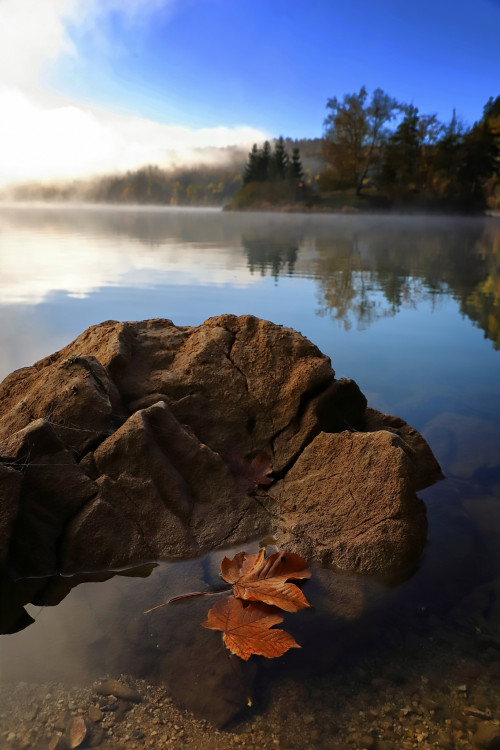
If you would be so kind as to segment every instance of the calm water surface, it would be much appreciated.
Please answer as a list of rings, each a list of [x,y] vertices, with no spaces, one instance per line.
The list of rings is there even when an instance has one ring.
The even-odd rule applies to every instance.
[[[353,577],[333,578],[321,570],[307,586],[317,615],[298,615],[295,626],[303,651],[274,663],[265,680],[278,680],[283,672],[328,673],[341,651],[369,659],[374,640],[390,632],[392,639],[416,637],[452,644],[458,660],[471,646],[469,631],[493,637],[500,618],[500,219],[232,214],[212,210],[18,206],[0,206],[0,378],[64,346],[88,326],[108,319],[125,320],[165,317],[180,325],[195,325],[219,313],[253,314],[301,331],[331,357],[337,375],[355,378],[373,408],[401,416],[425,435],[448,478],[421,494],[428,508],[429,540],[418,571],[406,582],[391,587]],[[168,597],[215,583],[220,554],[204,559],[138,571],[137,575],[103,576],[108,582],[49,581],[46,600],[26,606],[32,625],[0,640],[1,681],[90,680],[107,671],[160,678],[158,663],[175,676],[176,688],[187,706],[192,685],[185,640],[172,638],[172,629],[192,611],[195,623],[198,604],[188,604],[161,625],[171,634],[167,643],[160,643],[155,625],[145,625],[142,610]],[[181,653],[184,661],[181,674],[175,665]],[[329,654],[333,633],[337,646]],[[490,604],[483,604],[486,585]]]

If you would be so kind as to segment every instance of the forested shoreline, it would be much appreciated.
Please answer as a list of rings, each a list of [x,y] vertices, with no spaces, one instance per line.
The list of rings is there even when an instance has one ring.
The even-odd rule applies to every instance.
[[[385,210],[475,213],[500,209],[500,96],[488,100],[479,119],[469,127],[454,112],[449,122],[440,122],[435,114],[422,114],[415,105],[399,102],[378,88],[370,96],[364,86],[359,92],[329,99],[322,138],[293,140],[282,136],[254,146],[248,155],[239,148],[220,149],[214,161],[214,149],[209,150],[212,163],[203,163],[203,154],[200,150],[200,164],[167,168],[152,164],[123,174],[105,175],[91,179],[49,184],[33,183],[14,186],[0,194],[3,199],[190,206],[220,206],[235,210],[381,211]]]

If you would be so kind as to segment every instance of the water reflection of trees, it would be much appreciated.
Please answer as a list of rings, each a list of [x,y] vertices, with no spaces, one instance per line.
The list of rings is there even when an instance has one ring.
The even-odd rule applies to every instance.
[[[77,234],[109,239],[110,243],[119,239],[128,239],[150,248],[166,245],[179,246],[179,263],[182,263],[182,249],[187,244],[206,250],[227,248],[227,258],[240,263],[242,246],[250,273],[271,274],[275,279],[282,275],[295,275],[315,279],[318,286],[319,314],[331,317],[347,328],[354,325],[364,329],[378,319],[397,314],[400,309],[417,307],[423,300],[435,304],[444,293],[457,299],[461,312],[472,320],[494,344],[495,348],[500,348],[500,221],[456,218],[329,216],[237,213],[202,210],[168,210],[89,207],[81,208],[68,206],[63,210],[39,206],[20,211],[6,208],[0,210],[3,231],[19,228],[43,236]]]
[[[461,310],[484,331],[484,336],[492,340],[495,349],[500,349],[500,226],[496,226],[498,230],[485,232],[476,246],[476,255],[481,259],[485,272],[482,278],[462,301]]]
[[[269,272],[277,279],[281,274],[293,275],[298,253],[299,239],[295,241],[275,235],[264,237],[243,235],[241,241],[247,260],[248,267],[252,275],[257,269],[263,277]]]
[[[355,232],[350,235],[332,238],[319,236],[316,240],[317,259],[315,265],[315,274],[318,280],[320,292],[319,297],[320,308],[317,313],[321,316],[328,315],[343,325],[347,331],[355,318],[359,328],[366,328],[377,318],[393,314],[395,312],[383,304],[374,276],[374,272],[370,259],[363,256],[360,249],[359,234]]]
[[[444,294],[457,300],[461,313],[467,315],[500,349],[500,224],[493,221],[458,219],[397,218],[382,220],[357,219],[350,222],[320,222],[300,227],[273,227],[270,231],[246,232],[241,239],[250,271],[274,275],[293,274],[314,278],[318,285],[319,315],[331,317],[348,330],[353,324],[362,330],[379,319],[395,315],[402,309],[416,309],[423,301],[435,306]]]
[[[458,301],[462,313],[467,315],[494,343],[495,348],[500,348],[500,225],[492,223],[458,221],[440,229],[425,227],[421,230],[380,232],[353,231],[334,238],[320,236],[316,238],[316,272],[320,289],[320,315],[329,315],[343,324],[347,329],[355,320],[359,328],[365,328],[379,318],[393,315],[405,308],[416,308],[422,301],[430,301],[434,306],[441,295],[448,294]]]
[[[320,236],[316,238],[317,259],[316,269],[320,290],[320,315],[328,314],[348,328],[355,322],[359,328],[365,328],[379,318],[394,315],[404,308],[416,308],[419,303],[430,300],[433,305],[443,292],[463,294],[463,289],[481,277],[477,259],[473,251],[480,235],[476,229],[437,231],[428,228],[408,230],[378,228],[368,230],[346,230],[343,234],[332,237]]]

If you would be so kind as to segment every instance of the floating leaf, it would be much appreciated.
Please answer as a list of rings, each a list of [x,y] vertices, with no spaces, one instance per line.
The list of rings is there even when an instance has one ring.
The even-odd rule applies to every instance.
[[[244,552],[238,553],[232,560],[226,557],[221,562],[221,574],[224,580],[233,585],[234,597],[251,601],[260,601],[270,605],[276,606],[288,612],[294,612],[310,606],[302,591],[292,583],[287,583],[288,579],[302,579],[309,578],[311,574],[304,559],[297,554],[280,551],[265,559],[265,548],[258,553],[249,555]]]
[[[252,654],[261,655],[270,658],[279,657],[291,648],[300,648],[291,635],[280,629],[271,630],[272,626],[283,621],[283,617],[274,608],[261,603],[252,603],[245,606],[241,600],[231,596],[216,603],[208,612],[208,620],[201,624],[208,629],[219,630],[223,632],[223,641],[232,653],[247,661]]]

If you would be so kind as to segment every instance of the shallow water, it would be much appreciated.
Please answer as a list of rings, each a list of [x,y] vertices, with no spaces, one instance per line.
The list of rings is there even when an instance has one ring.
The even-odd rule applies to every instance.
[[[241,215],[199,210],[32,207],[0,207],[0,377],[65,345],[89,325],[108,319],[127,320],[166,316],[179,325],[193,325],[221,312],[250,313],[298,329],[330,356],[337,375],[355,379],[373,407],[399,416],[424,433],[448,478],[420,494],[428,506],[429,540],[418,569],[408,581],[392,586],[368,579],[317,570],[304,589],[316,609],[296,615],[287,625],[303,647],[278,661],[248,668],[243,678],[263,698],[256,703],[259,716],[274,711],[272,698],[288,681],[320,684],[324,696],[339,690],[339,674],[348,674],[351,693],[361,697],[386,668],[409,674],[426,672],[440,694],[466,659],[486,668],[499,660],[500,620],[500,220],[406,217],[306,216],[267,214]],[[178,593],[210,587],[216,582],[220,553],[202,560],[156,566],[133,575],[102,575],[107,581],[52,581],[26,610],[34,622],[16,634],[0,637],[1,683],[62,681],[69,685],[87,683],[107,673],[163,681],[180,703],[220,724],[228,699],[206,701],[212,678],[230,682],[229,693],[238,692],[223,657],[213,651],[218,635],[198,627],[208,607],[206,599],[184,601],[145,617],[142,610]],[[2,616],[29,600],[30,581],[3,595]],[[314,713],[335,724],[328,707],[312,689],[304,699]],[[447,675],[435,662],[435,653],[423,664],[422,650],[440,648]]]

